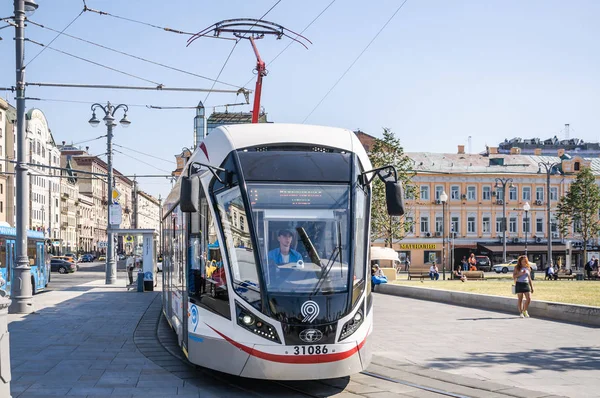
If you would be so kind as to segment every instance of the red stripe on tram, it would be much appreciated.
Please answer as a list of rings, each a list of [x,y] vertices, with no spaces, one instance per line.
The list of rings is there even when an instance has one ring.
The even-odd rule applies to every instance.
[[[258,358],[274,362],[298,364],[309,364],[333,362],[343,360],[353,355],[364,346],[367,337],[358,345],[347,351],[337,353],[309,355],[290,355],[272,354],[249,347],[237,342],[215,329],[209,325],[208,326],[218,334],[231,344],[249,354]]]

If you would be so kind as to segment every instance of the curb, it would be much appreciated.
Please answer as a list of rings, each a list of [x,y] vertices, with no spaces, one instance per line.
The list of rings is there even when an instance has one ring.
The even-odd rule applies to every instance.
[[[375,292],[383,294],[438,302],[475,308],[511,313],[516,313],[517,299],[513,298],[446,290],[388,284],[377,285]],[[596,327],[600,327],[600,307],[558,303],[545,301],[532,300],[528,310],[531,315],[535,317]]]

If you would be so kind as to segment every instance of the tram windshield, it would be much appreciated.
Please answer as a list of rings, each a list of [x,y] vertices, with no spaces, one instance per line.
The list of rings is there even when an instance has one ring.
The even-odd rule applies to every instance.
[[[267,292],[306,293],[312,294],[348,291],[349,250],[349,213],[350,193],[348,185],[318,184],[253,184],[248,184],[248,192],[258,245],[258,249]]]

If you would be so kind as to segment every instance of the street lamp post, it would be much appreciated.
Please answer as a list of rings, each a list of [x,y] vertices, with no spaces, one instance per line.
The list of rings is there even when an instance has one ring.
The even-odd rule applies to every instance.
[[[91,106],[93,113],[92,118],[88,121],[92,127],[98,126],[100,122],[96,117],[95,111],[99,109],[103,111],[105,115],[103,119],[107,127],[107,165],[108,171],[107,182],[108,186],[107,193],[107,241],[106,264],[106,284],[116,284],[116,264],[114,259],[113,246],[114,244],[112,234],[110,232],[111,226],[110,211],[112,202],[113,182],[112,147],[113,126],[116,126],[114,115],[118,109],[123,109],[124,115],[120,122],[123,127],[128,127],[131,123],[127,118],[128,105],[120,104],[114,107],[109,101],[106,106],[96,103]]]
[[[446,279],[445,272],[446,256],[445,231],[445,225],[446,227],[445,220],[445,208],[447,203],[448,197],[448,196],[445,191],[443,191],[439,198],[442,204],[443,213],[442,216],[443,216],[442,235],[443,244],[442,251],[442,260],[443,276],[443,280],[445,280]]]
[[[510,183],[509,188],[513,187],[513,178],[495,178],[495,187],[498,188],[502,185],[502,203],[503,209],[502,207],[503,217],[502,223],[503,243],[503,263],[506,263],[507,259],[506,252],[507,252],[506,243],[506,231],[507,227],[506,212],[506,185]]]
[[[550,189],[550,175],[558,172],[557,167],[562,163],[558,162],[552,162],[548,161],[544,162],[538,162],[538,174],[542,172],[542,166],[546,172],[547,204],[546,208],[547,214],[547,267],[553,263],[552,258],[552,246],[551,223],[551,212]]]
[[[15,44],[16,66],[16,117],[17,121],[16,132],[17,159],[16,174],[16,265],[13,269],[13,281],[11,285],[11,296],[12,302],[9,308],[10,313],[28,314],[34,311],[31,280],[31,272],[27,252],[27,232],[29,213],[29,178],[27,173],[25,115],[25,93],[24,30],[25,12],[33,13],[39,6],[32,0],[14,0]]]
[[[525,233],[525,255],[527,258],[528,250],[528,231],[530,227],[530,225],[528,215],[530,208],[529,202],[527,202],[523,205],[523,209],[525,212],[525,219],[526,221],[525,226],[526,224]]]

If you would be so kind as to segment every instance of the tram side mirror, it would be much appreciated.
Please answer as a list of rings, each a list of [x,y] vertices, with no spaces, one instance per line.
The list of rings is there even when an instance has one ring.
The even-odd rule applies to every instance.
[[[404,205],[404,200],[403,187],[400,181],[395,182],[393,181],[385,181],[385,189],[386,195],[387,211],[389,215],[394,216],[401,216],[405,214]]]
[[[196,212],[198,207],[197,204],[199,196],[199,179],[190,177],[183,176],[180,181],[180,208],[182,212],[191,213]]]

